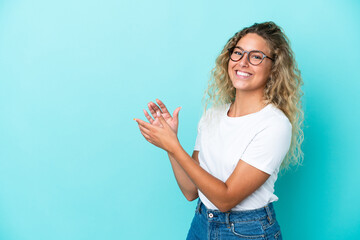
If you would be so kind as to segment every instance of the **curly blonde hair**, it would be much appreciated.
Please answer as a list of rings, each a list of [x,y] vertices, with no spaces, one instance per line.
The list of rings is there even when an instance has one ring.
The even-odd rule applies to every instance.
[[[303,83],[301,75],[294,57],[294,53],[290,47],[290,42],[282,29],[272,21],[261,23],[256,23],[249,27],[243,29],[230,38],[217,58],[215,67],[212,69],[208,87],[205,92],[202,100],[205,114],[209,104],[215,107],[225,104],[234,102],[236,91],[228,74],[228,67],[229,59],[228,49],[234,47],[242,37],[249,33],[255,33],[265,39],[271,51],[271,56],[274,56],[275,60],[272,66],[271,72],[264,89],[264,99],[266,104],[271,103],[284,112],[288,118],[292,125],[292,136],[290,148],[280,167],[281,170],[288,170],[290,165],[302,165],[303,153],[301,149],[301,145],[303,141],[303,124],[304,116],[301,101],[302,92],[301,87]]]

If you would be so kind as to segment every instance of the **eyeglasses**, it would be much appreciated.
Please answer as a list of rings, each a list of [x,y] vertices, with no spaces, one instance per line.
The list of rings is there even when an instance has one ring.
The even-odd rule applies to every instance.
[[[229,53],[229,56],[231,60],[237,62],[241,60],[245,54],[246,53],[248,54],[247,57],[248,62],[253,65],[257,65],[261,64],[264,58],[268,58],[273,61],[274,61],[274,59],[267,56],[262,52],[257,50],[247,51],[243,50],[238,47],[233,47],[228,49]]]

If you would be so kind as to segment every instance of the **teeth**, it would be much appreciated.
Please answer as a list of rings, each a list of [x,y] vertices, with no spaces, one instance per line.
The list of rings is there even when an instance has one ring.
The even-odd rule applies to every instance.
[[[246,73],[238,71],[236,71],[236,74],[240,76],[250,76],[251,74]]]

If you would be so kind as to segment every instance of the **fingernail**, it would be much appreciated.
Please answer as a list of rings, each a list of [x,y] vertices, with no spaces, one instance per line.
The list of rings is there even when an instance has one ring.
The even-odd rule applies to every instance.
[[[161,117],[160,116],[160,112],[158,111],[157,111],[157,116]]]

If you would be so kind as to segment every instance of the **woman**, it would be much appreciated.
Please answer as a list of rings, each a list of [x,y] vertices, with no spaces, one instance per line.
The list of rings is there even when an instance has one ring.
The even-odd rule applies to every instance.
[[[179,107],[175,110],[172,118],[163,102],[157,99],[158,106],[150,101],[148,105],[153,118],[144,110],[145,115],[150,123],[135,118],[142,134],[149,142],[167,151],[178,184],[186,199],[190,201],[200,197],[187,239],[282,239],[280,227],[276,219],[273,202],[279,200],[274,193],[274,186],[279,170],[288,168],[290,164],[300,164],[302,153],[300,146],[303,138],[301,127],[303,120],[303,114],[300,101],[302,80],[287,38],[281,29],[273,21],[259,24],[255,24],[236,33],[227,43],[216,61],[209,84],[204,96],[206,99],[205,110],[198,126],[198,133],[192,158],[183,150],[177,138]],[[206,111],[209,102],[213,107]]]

